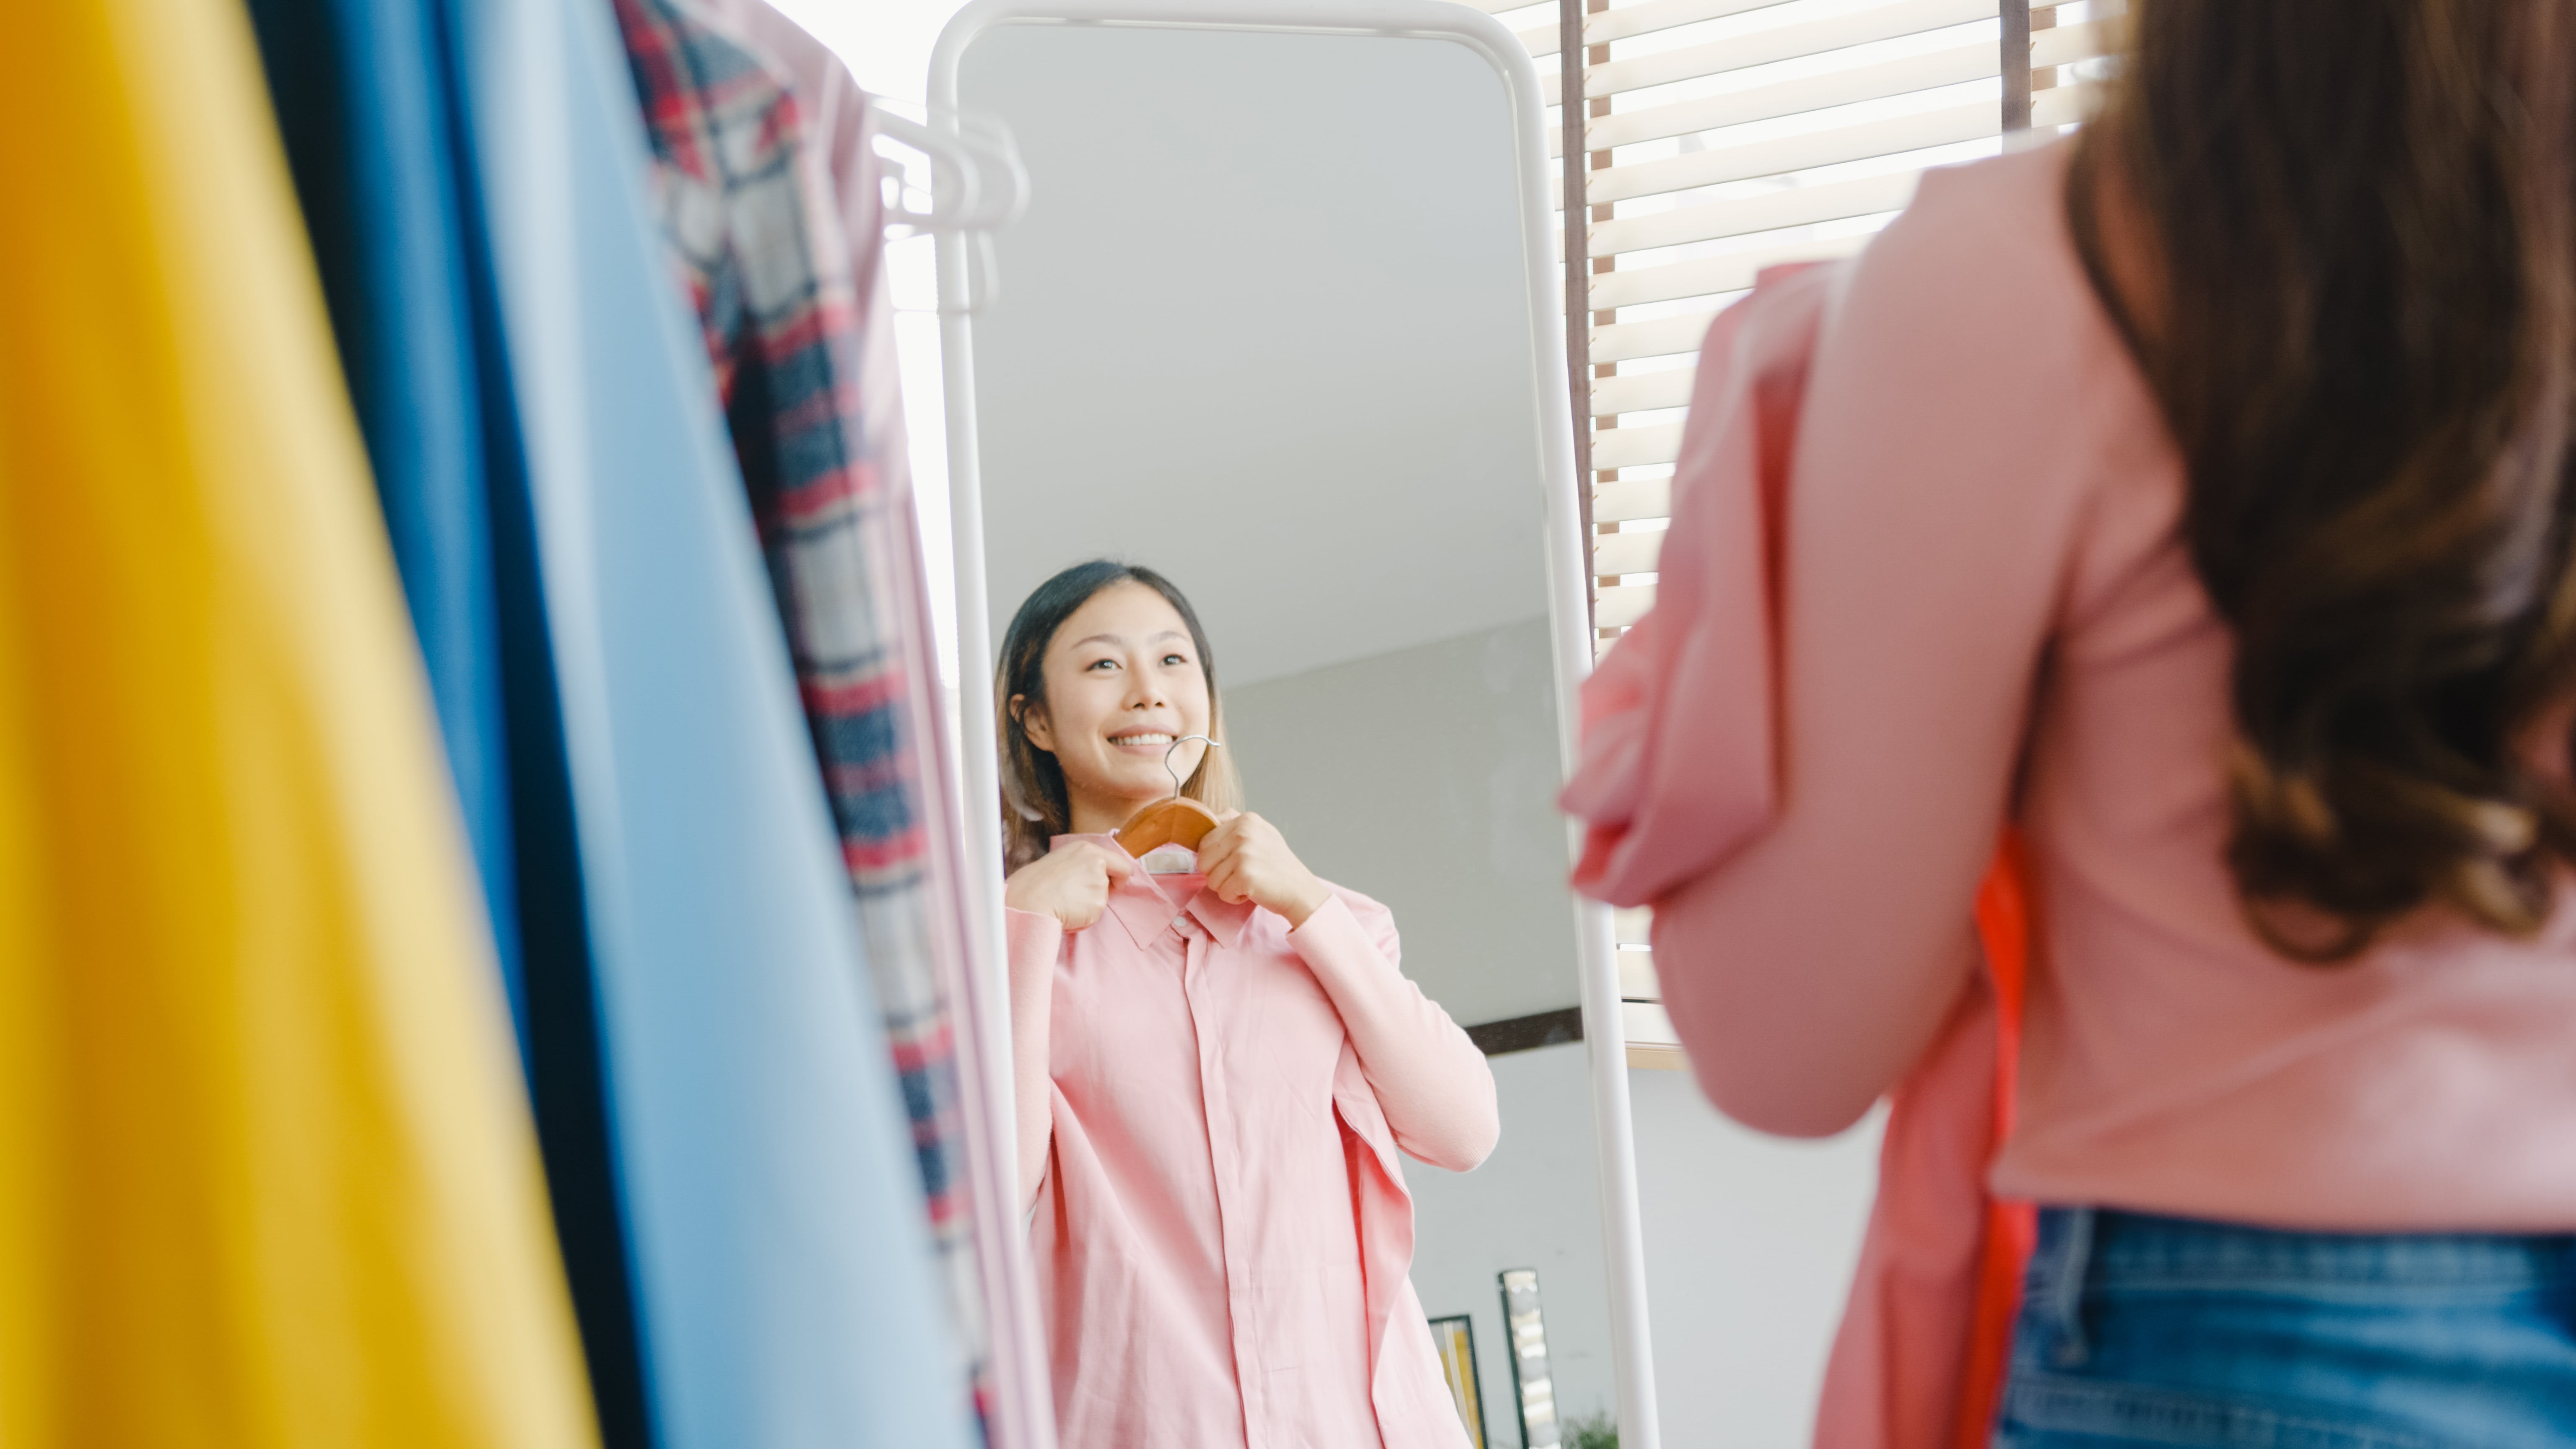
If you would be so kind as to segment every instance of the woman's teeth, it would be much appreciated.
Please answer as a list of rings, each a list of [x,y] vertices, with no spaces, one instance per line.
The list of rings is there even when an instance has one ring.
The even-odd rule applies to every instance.
[[[1141,745],[1145,746],[1168,745],[1173,742],[1174,737],[1168,734],[1151,732],[1115,736],[1111,737],[1111,744],[1120,746]]]

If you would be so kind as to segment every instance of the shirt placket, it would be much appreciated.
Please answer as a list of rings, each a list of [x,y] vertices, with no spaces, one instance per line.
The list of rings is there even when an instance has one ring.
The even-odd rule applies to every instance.
[[[1211,977],[1208,967],[1215,942],[1185,911],[1173,922],[1184,943],[1184,993],[1189,1006],[1196,1043],[1226,1282],[1226,1295],[1238,1389],[1243,1406],[1247,1449],[1263,1449],[1267,1442],[1265,1384],[1259,1371],[1258,1328],[1251,1298],[1251,1272],[1244,1241],[1246,1220],[1237,1208],[1242,1198],[1242,1142],[1227,1075],[1226,1046],[1218,1025],[1223,1017],[1210,999]]]

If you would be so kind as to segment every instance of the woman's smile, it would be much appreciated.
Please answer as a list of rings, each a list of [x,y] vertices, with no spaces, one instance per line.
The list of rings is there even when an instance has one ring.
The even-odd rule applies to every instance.
[[[1207,748],[1190,737],[1215,734],[1211,682],[1190,623],[1169,600],[1145,584],[1129,581],[1103,587],[1064,617],[1040,655],[1043,692],[1017,691],[1031,747],[1054,756],[1062,776],[1073,833],[1111,833],[1141,806],[1174,793],[1175,779],[1186,780],[1204,763]]]

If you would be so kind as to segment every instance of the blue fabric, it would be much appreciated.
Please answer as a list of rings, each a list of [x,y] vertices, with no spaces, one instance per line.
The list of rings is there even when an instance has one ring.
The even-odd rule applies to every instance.
[[[2088,1209],[2044,1210],[1994,1444],[2009,1449],[2536,1449],[2576,1442],[2576,1237],[2291,1232]]]
[[[941,1341],[922,1197],[780,631],[700,340],[646,203],[646,141],[607,6],[572,0],[443,0],[454,6],[472,155],[526,472],[530,536],[563,728],[562,757],[607,1091],[606,1116],[634,1274],[639,1338],[655,1439],[673,1449],[878,1445],[963,1449],[971,1430],[949,1387],[953,1347]]]
[[[417,0],[253,0],[249,6],[325,292],[345,376],[365,441],[474,853],[522,1052],[527,1040],[484,459],[484,421],[475,363],[448,94],[434,66],[441,53],[435,16]]]
[[[645,1449],[652,1443],[634,1322],[630,1273],[608,1135],[586,924],[553,666],[537,581],[533,525],[506,358],[457,98],[454,15],[440,0],[253,0],[250,9],[351,394],[364,434],[499,943],[604,1449]]]

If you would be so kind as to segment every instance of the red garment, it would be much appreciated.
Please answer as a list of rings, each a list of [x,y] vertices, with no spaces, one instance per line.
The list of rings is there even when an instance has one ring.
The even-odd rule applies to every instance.
[[[2022,1273],[2036,1231],[2032,1205],[1994,1200],[1984,1185],[1994,1154],[2010,1133],[2030,933],[2022,842],[2008,830],[1976,898],[1975,916],[1986,965],[1925,1057],[1894,1094],[1882,1145],[1879,1188],[1849,1299],[1827,1371],[1814,1441],[1822,1449],[1984,1449],[2008,1364]]]
[[[1979,1449],[1988,1444],[2009,1360],[2025,1265],[2036,1241],[2036,1212],[2033,1204],[1998,1200],[1987,1195],[1974,1321],[1962,1383],[1961,1409],[1953,1435],[1954,1449]],[[2012,1132],[2031,943],[2037,934],[2031,928],[2024,842],[2009,827],[1977,900],[1976,917],[1996,1009],[1995,1078],[1992,1099],[1995,1143],[2000,1146]]]

